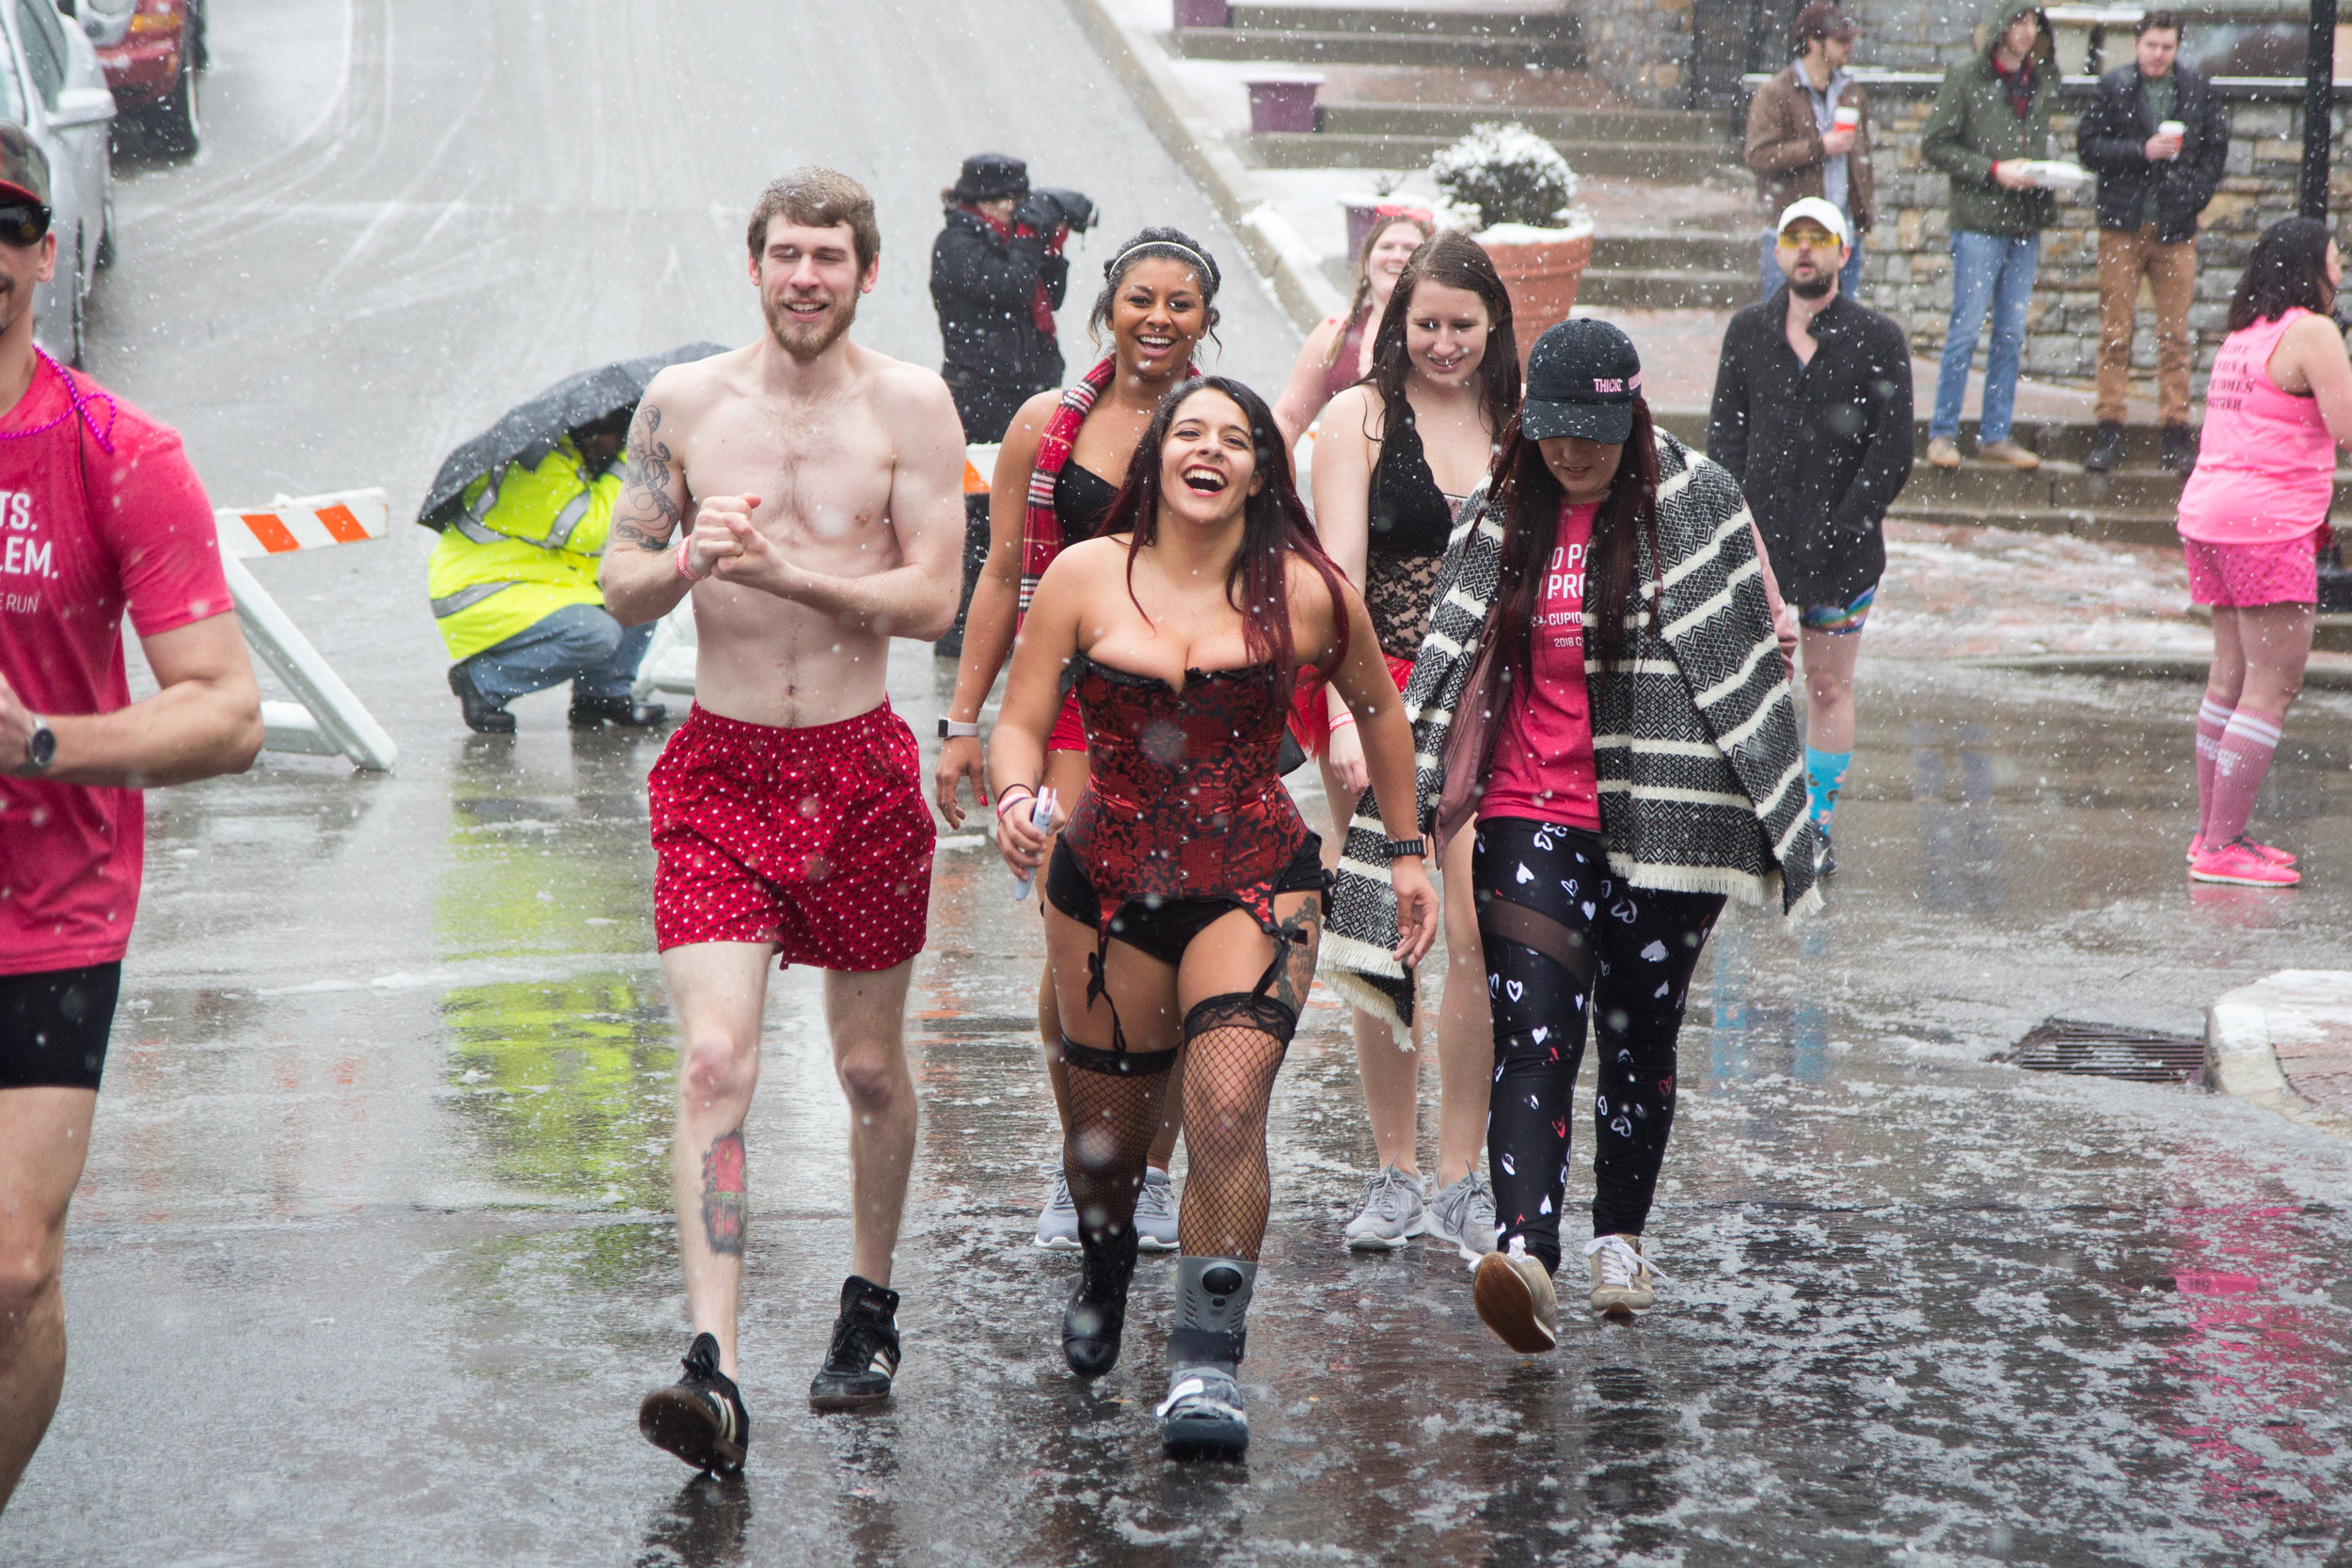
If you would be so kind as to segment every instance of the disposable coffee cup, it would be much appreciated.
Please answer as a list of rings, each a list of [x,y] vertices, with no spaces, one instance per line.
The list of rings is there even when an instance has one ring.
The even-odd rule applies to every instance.
[[[2180,139],[2185,136],[2185,123],[2177,119],[2167,119],[2159,123],[2157,130],[2159,135],[2169,139]]]
[[[1833,119],[1836,129],[1851,131],[1858,126],[1862,115],[1858,108],[1847,106],[1840,106],[1834,111]]]

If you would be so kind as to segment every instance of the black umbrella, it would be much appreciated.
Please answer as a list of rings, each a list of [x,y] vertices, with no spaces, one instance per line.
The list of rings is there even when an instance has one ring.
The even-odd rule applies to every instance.
[[[464,489],[480,476],[516,462],[535,468],[566,432],[600,421],[637,404],[656,373],[671,365],[706,358],[725,351],[722,344],[698,341],[663,354],[612,363],[573,375],[507,411],[488,431],[462,444],[444,460],[422,505],[418,522],[439,531],[456,515]]]

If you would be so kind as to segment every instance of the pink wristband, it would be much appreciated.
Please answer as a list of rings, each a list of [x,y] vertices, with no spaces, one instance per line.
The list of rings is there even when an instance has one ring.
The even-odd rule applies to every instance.
[[[691,583],[698,583],[706,578],[691,572],[688,562],[691,553],[691,541],[681,542],[676,554],[676,566],[678,574]]]
[[[1008,799],[1013,796],[1015,790],[1025,791],[1018,799],[1034,800],[1036,792],[1024,785],[1014,784],[1009,786],[999,799],[995,808],[995,814],[1000,821],[1003,819],[1008,804]]]

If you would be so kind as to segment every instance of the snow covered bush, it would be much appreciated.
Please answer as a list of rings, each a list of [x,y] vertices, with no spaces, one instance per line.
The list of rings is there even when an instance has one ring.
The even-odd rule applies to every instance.
[[[1579,182],[1565,158],[1539,135],[1518,123],[1484,122],[1433,158],[1429,171],[1451,206],[1477,209],[1484,228],[1509,223],[1541,229],[1554,226],[1575,198]]]

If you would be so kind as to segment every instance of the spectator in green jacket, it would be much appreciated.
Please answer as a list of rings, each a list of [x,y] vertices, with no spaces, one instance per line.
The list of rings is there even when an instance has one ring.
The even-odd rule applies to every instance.
[[[2056,219],[2054,194],[2034,184],[2026,166],[2047,155],[2050,115],[2058,81],[2051,25],[2034,0],[1992,0],[1983,49],[1947,71],[1923,135],[1922,158],[1950,177],[1949,244],[1953,263],[1953,299],[1931,423],[1929,463],[1955,468],[1961,461],[1957,439],[1969,367],[1989,310],[1992,320],[1979,436],[1979,456],[2023,469],[2038,467],[2041,458],[2011,440],[2010,426],[2027,308],[2037,270],[2040,232]]]

